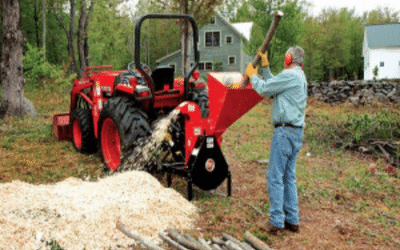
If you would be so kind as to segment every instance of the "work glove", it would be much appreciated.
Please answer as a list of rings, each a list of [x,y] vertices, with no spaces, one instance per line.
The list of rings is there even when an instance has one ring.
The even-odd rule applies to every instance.
[[[250,78],[255,74],[257,73],[258,67],[254,68],[252,64],[253,63],[249,63],[245,71],[245,74]]]
[[[265,53],[262,53],[259,49],[257,52],[261,59],[261,67],[263,67],[264,68],[269,66],[268,53],[266,50]]]

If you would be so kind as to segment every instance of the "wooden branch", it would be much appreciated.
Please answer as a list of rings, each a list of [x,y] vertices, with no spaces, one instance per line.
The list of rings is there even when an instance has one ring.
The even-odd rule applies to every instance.
[[[242,242],[242,245],[245,250],[254,250],[254,249],[251,245],[246,242]]]
[[[216,237],[212,237],[212,242],[219,245],[223,245],[226,243],[221,239]]]
[[[226,241],[231,241],[236,244],[239,245],[240,245],[240,241],[235,238],[232,236],[224,232],[223,235],[223,239]]]
[[[165,241],[172,246],[180,250],[188,250],[188,249],[176,242],[166,235],[165,235],[161,233],[158,235]]]
[[[227,242],[226,240],[225,246],[230,250],[243,250],[240,246],[234,243],[233,241],[229,240]]]
[[[274,13],[274,18],[273,16],[272,22],[264,40],[259,50],[263,53],[268,50],[269,45],[283,15],[284,15],[282,11],[278,11]],[[253,67],[256,67],[259,62],[260,62],[261,58],[258,54],[256,54],[252,62]],[[241,83],[242,87],[246,87],[248,84],[250,79],[246,74],[245,76]]]
[[[153,250],[162,250],[164,249],[158,246],[154,243],[142,236],[134,232],[133,232],[126,228],[126,226],[122,223],[118,221],[116,225],[116,228],[129,237],[138,241],[147,247],[148,249]]]
[[[179,233],[177,230],[169,229],[168,228],[167,232],[170,237],[177,242],[185,247],[195,250],[199,250],[203,249],[202,245],[196,241],[196,242],[191,241],[185,238],[181,235]]]
[[[245,240],[247,240],[252,246],[258,250],[270,250],[269,246],[252,234],[248,231],[246,231],[244,235]]]
[[[215,243],[212,245],[212,249],[215,250],[222,250],[222,248],[220,247],[221,246]]]
[[[251,208],[264,217],[265,217],[265,214],[259,209],[253,205],[249,205],[251,206]]]
[[[200,237],[198,240],[200,243],[201,244],[203,245],[206,250],[212,250],[212,249],[204,239]]]

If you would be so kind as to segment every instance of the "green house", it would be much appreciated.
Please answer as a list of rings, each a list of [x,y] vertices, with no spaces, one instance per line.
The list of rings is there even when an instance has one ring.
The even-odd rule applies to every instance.
[[[249,41],[253,24],[252,22],[231,23],[221,16],[220,14],[216,13],[214,17],[211,18],[209,23],[203,26],[199,31],[199,42],[198,47],[200,54],[200,58],[199,71],[204,78],[208,72],[213,72],[213,62],[219,61],[222,62],[222,71],[229,72],[240,72],[244,73],[245,68],[252,58],[243,51],[245,42]],[[182,75],[181,58],[181,49],[157,60],[157,65],[162,66],[171,66],[175,68],[175,75]],[[193,58],[192,50],[193,46],[189,46],[189,59],[192,66],[194,56]]]

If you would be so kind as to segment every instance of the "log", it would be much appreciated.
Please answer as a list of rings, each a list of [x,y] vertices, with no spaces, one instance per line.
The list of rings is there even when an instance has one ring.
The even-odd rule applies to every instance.
[[[230,240],[231,241],[240,247],[245,250],[253,250],[253,248],[247,244],[244,243],[246,242],[242,242],[238,240],[232,236],[224,232],[223,235],[223,239],[228,240],[226,241]]]
[[[167,232],[170,237],[177,242],[187,248],[195,250],[203,250],[204,248],[200,243],[191,241],[184,237],[176,230],[168,229]]]
[[[276,30],[280,21],[284,14],[280,11],[274,12],[274,16],[270,27],[262,44],[259,50],[263,53],[268,50],[269,45]],[[257,54],[256,54],[252,62],[253,67],[256,67],[259,62],[262,58]],[[246,75],[243,79],[241,83],[241,85],[243,88],[247,86],[250,80],[248,76]]]
[[[221,239],[216,237],[212,237],[212,239],[211,239],[213,243],[220,245],[224,245],[226,243]]]
[[[200,237],[198,240],[205,248],[207,250],[212,250],[212,249],[209,245],[204,239]]]
[[[136,233],[129,230],[124,224],[119,221],[116,224],[116,228],[129,237],[133,239],[138,241],[147,247],[148,249],[153,250],[162,250],[164,249],[158,246],[154,243],[142,236]]]
[[[246,242],[242,242],[242,245],[245,250],[255,250],[251,245]]]
[[[226,240],[225,246],[230,250],[243,250],[241,247],[230,240],[228,240],[227,242]]]
[[[176,242],[166,235],[165,235],[161,233],[159,234],[160,238],[161,238],[169,244],[174,247],[180,250],[188,250],[188,249]]]
[[[270,250],[271,248],[265,243],[252,234],[248,231],[246,231],[244,235],[245,240],[247,240],[252,246],[258,250]]]
[[[223,249],[219,246],[221,245],[216,244],[215,242],[213,245],[212,243],[212,249],[215,250],[221,250]]]

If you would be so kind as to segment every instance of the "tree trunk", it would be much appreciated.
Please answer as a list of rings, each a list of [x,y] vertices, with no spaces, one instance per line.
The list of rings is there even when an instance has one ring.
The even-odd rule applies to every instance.
[[[93,8],[94,8],[94,0],[91,0],[90,6],[88,12],[86,20],[85,28],[84,43],[84,53],[86,64],[86,66],[89,66],[89,49],[88,36],[90,20]]]
[[[75,20],[76,12],[75,14],[76,9],[76,5],[75,0],[70,0],[70,27],[68,35],[68,50],[70,67],[70,71],[73,72],[77,72],[75,54],[74,44],[75,28]]]
[[[85,1],[82,1],[81,5],[79,22],[78,31],[78,35],[77,39],[78,49],[80,68],[78,74],[78,78],[82,78],[83,77],[86,66],[85,54],[84,47],[84,35],[85,29],[84,31],[86,16],[86,12]]]
[[[43,36],[42,40],[43,46],[43,60],[45,63],[46,59],[46,27],[46,0],[42,0],[42,14],[43,32]]]
[[[181,44],[182,60],[182,74],[185,78],[189,66],[188,53],[188,48],[189,38],[188,40],[189,32],[189,25],[187,21],[183,19],[182,24]],[[188,4],[188,0],[181,0],[181,13],[184,14],[189,14]]]
[[[2,56],[0,68],[1,69],[2,91],[3,89],[2,97],[2,101],[1,105],[3,115],[6,119],[8,116],[21,115],[24,113],[23,105],[24,99],[24,82],[22,58],[23,54],[23,46],[24,40],[21,28],[21,21],[20,4],[19,0],[2,0],[2,9],[3,13],[7,13],[6,15],[2,15]]]

